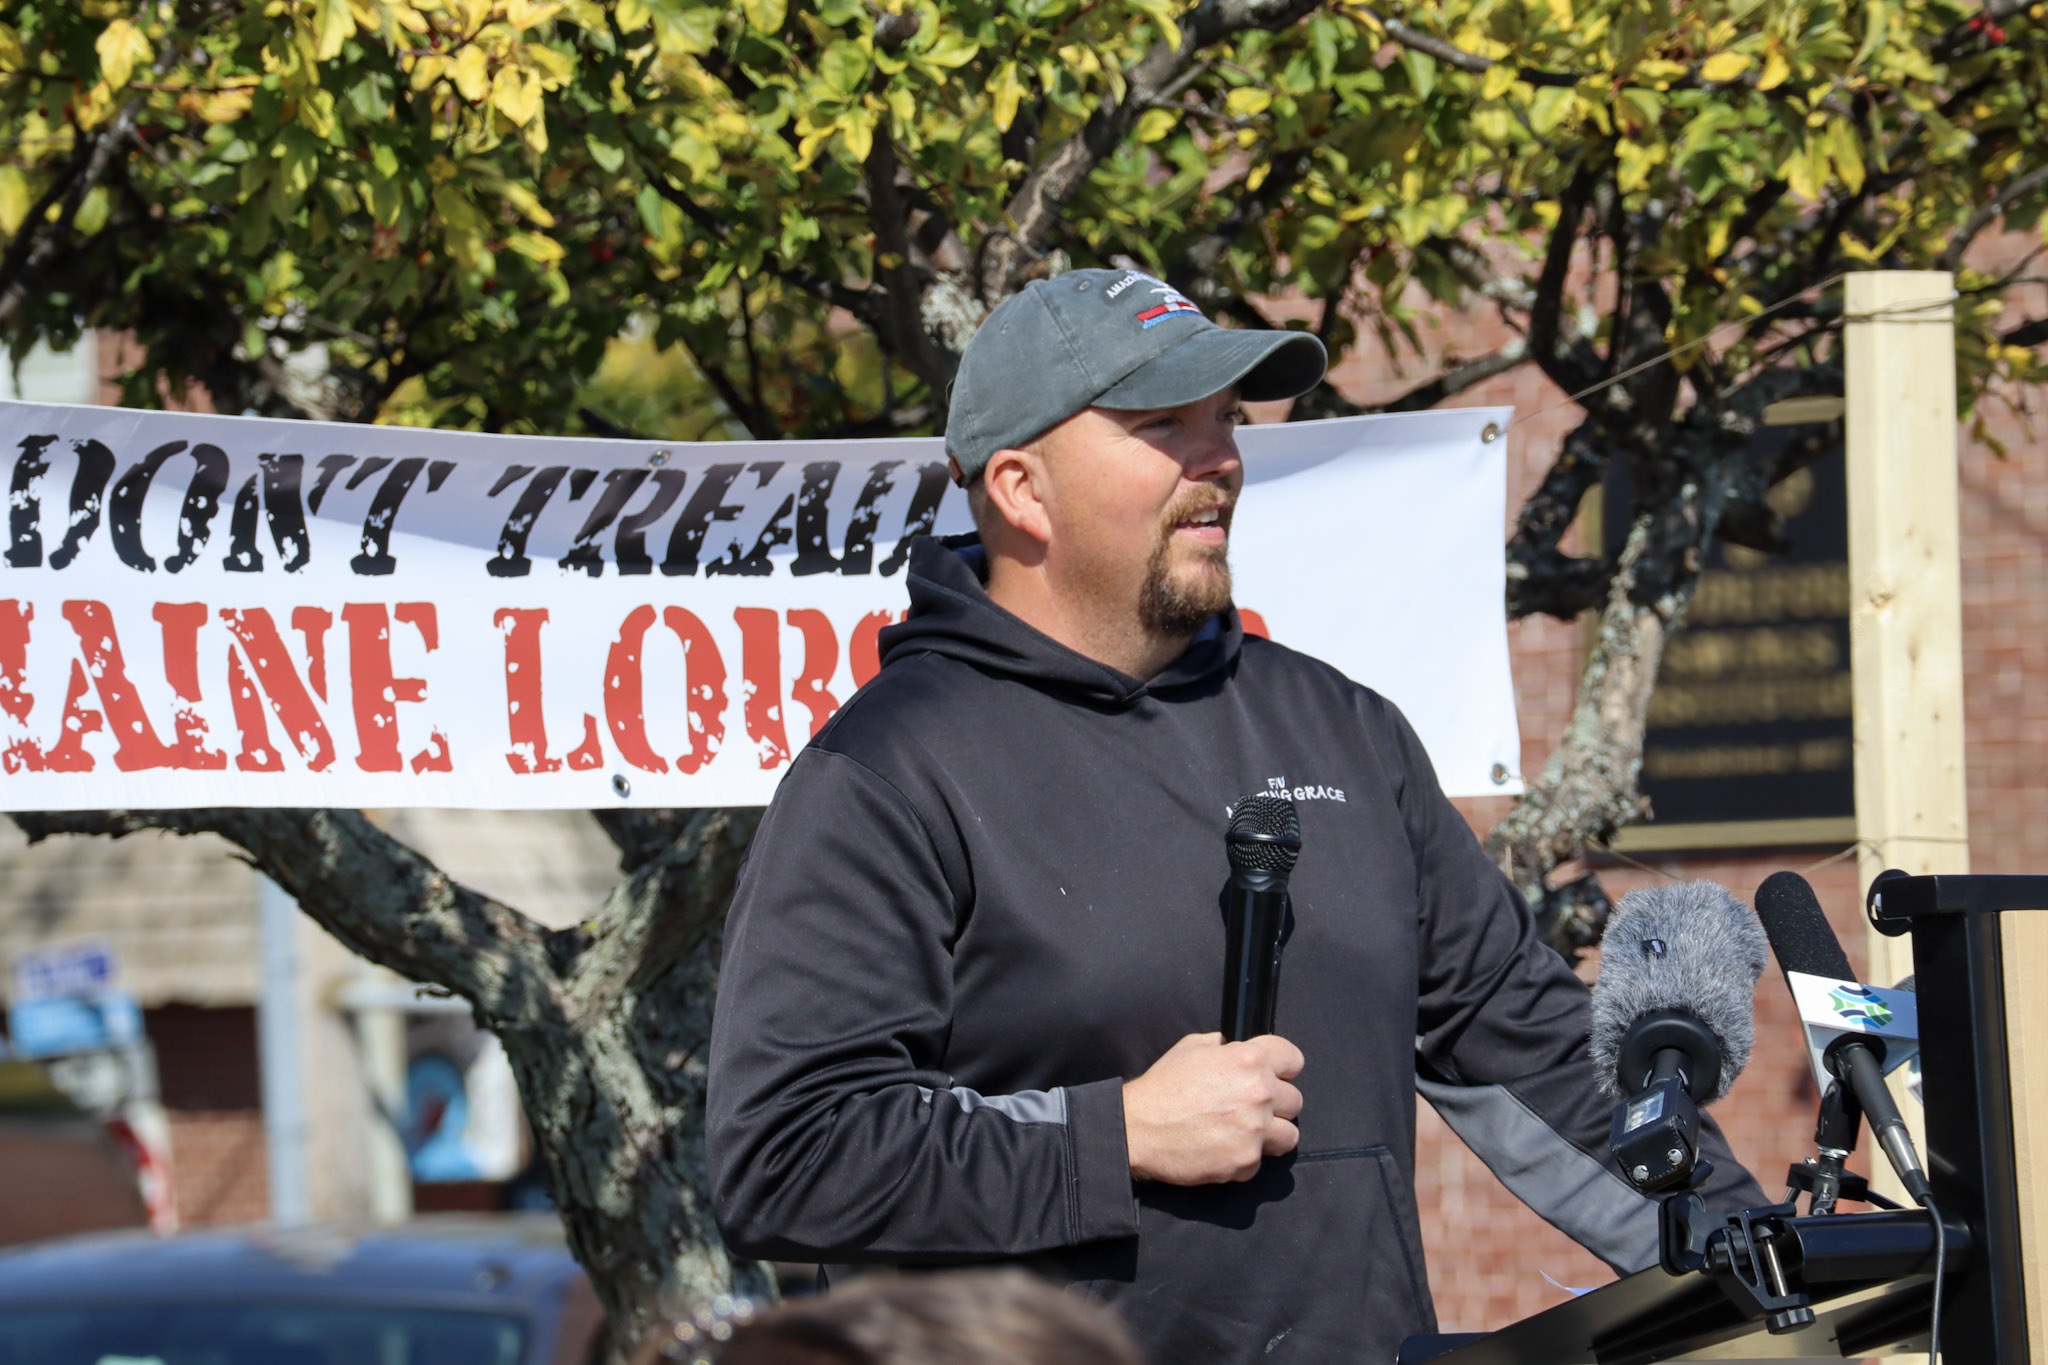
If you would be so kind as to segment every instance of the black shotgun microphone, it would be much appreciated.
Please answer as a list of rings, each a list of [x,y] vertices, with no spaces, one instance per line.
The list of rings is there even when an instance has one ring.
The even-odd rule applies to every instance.
[[[1847,958],[1810,885],[1796,873],[1782,871],[1767,878],[1757,891],[1756,909],[1783,971],[1846,981],[1855,981]],[[1904,1121],[1883,1079],[1882,1042],[1849,1033],[1832,1043],[1824,1056],[1829,1072],[1849,1088],[1885,1154],[1913,1199],[1924,1206],[1932,1193]]]
[[[1640,889],[1623,896],[1608,919],[1591,1009],[1590,1052],[1602,1088],[1618,1101],[1609,1146],[1629,1181],[1645,1193],[1686,1186],[1700,1167],[1697,1108],[1722,1097],[1748,1060],[1752,1044],[1754,986],[1767,960],[1764,936],[1753,913],[1724,888],[1705,881]]]
[[[1232,873],[1225,894],[1226,954],[1222,1030],[1225,1041],[1239,1041],[1273,1032],[1277,997],[1281,945],[1288,914],[1287,882],[1301,848],[1299,817],[1291,799],[1262,793],[1242,798],[1233,809],[1225,840]]]

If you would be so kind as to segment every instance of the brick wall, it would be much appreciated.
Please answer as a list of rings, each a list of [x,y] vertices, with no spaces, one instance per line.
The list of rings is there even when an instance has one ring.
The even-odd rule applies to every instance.
[[[268,1215],[266,1150],[261,1111],[255,1011],[250,1007],[208,1008],[170,1005],[145,1011],[145,1028],[156,1050],[161,1093],[170,1128],[172,1174],[182,1226],[191,1227],[255,1221]]]

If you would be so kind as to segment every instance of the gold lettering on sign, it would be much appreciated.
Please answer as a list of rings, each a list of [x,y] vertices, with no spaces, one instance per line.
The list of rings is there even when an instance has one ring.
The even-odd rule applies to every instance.
[[[1703,574],[1687,612],[1687,623],[1697,626],[1732,625],[1846,617],[1849,603],[1848,569],[1846,563],[1770,566],[1745,572],[1723,572]]]
[[[1790,677],[1691,682],[1674,678],[1658,685],[1650,705],[1648,723],[1652,727],[1769,722],[1847,717],[1851,706],[1851,677],[1845,672],[1819,677]]]
[[[1844,666],[1838,632],[1830,624],[1742,629],[1686,629],[1669,641],[1659,674],[1667,678],[1718,677],[1729,675],[1802,675],[1834,673]]]
[[[1644,773],[1654,779],[1676,779],[1845,770],[1849,763],[1850,748],[1848,740],[1839,737],[1784,744],[1734,744],[1685,749],[1654,749],[1645,756]]]

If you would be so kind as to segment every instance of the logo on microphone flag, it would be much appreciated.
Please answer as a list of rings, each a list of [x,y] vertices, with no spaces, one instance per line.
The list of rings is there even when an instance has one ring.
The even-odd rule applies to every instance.
[[[1894,1011],[1870,988],[1859,983],[1832,988],[1828,998],[1837,1016],[1846,1021],[1865,1022],[1881,1030],[1892,1021]]]
[[[1882,1042],[1882,1069],[1888,1073],[1916,1058],[1919,1049],[1917,999],[1913,993],[1794,971],[1785,973],[1802,1023],[1810,1064],[1817,1085],[1823,1089],[1833,1078],[1825,1063],[1828,1046],[1847,1034],[1854,1034]]]

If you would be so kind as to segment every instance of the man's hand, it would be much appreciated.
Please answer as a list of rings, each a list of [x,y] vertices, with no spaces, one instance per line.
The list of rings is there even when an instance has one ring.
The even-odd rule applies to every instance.
[[[1300,1113],[1302,1094],[1289,1082],[1303,1069],[1303,1053],[1286,1039],[1270,1034],[1226,1045],[1217,1031],[1183,1037],[1142,1075],[1124,1085],[1123,1094],[1129,1164],[1134,1178],[1180,1185],[1197,1185],[1250,1179],[1265,1156],[1292,1152],[1300,1137],[1292,1120]]]

